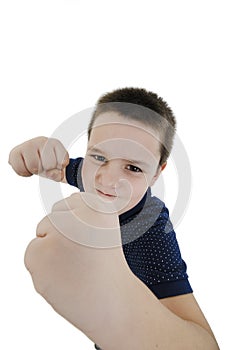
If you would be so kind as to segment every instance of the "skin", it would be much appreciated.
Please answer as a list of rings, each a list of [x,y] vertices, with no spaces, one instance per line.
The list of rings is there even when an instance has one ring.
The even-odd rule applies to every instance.
[[[159,165],[160,156],[158,139],[156,138],[152,129],[136,121],[127,120],[118,114],[112,112],[109,114],[103,114],[98,117],[91,133],[83,166],[82,173],[83,184],[86,192],[95,194],[101,197],[105,201],[112,201],[120,214],[132,208],[142,199],[148,188],[155,183],[166,164],[161,167]]]
[[[159,150],[158,135],[152,136],[152,130],[139,123],[128,124],[120,115],[100,115],[90,137],[82,172],[86,193],[76,194],[54,205],[52,212],[41,221],[37,228],[37,237],[29,245],[25,254],[25,265],[31,274],[35,288],[57,312],[82,331],[92,340],[105,350],[122,349],[137,349],[152,350],[156,348],[168,350],[194,349],[211,350],[218,349],[214,336],[192,293],[159,300],[150,291],[129,269],[122,250],[118,214],[127,211],[139,202],[148,187],[156,181],[165,165],[159,166]],[[31,139],[11,151],[9,161],[15,171],[23,177],[38,173],[58,181],[65,181],[64,172],[68,162],[68,154],[59,141],[42,138]],[[119,123],[112,126],[106,125],[111,119]],[[51,162],[46,156],[50,151],[52,155]],[[136,171],[135,166],[143,171]],[[100,246],[108,249],[99,249]],[[42,151],[46,146],[46,152]],[[142,160],[145,164],[141,165]]]

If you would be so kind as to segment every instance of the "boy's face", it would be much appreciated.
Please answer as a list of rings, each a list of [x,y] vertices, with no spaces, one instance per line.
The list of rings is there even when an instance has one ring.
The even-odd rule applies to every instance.
[[[153,185],[162,170],[159,164],[160,157],[159,142],[153,129],[137,121],[126,119],[115,112],[108,112],[98,116],[95,121],[91,132],[86,154],[83,165],[82,174],[83,184],[86,192],[95,193],[104,201],[113,201],[118,214],[122,214],[135,206],[142,198],[146,192],[149,186]]]

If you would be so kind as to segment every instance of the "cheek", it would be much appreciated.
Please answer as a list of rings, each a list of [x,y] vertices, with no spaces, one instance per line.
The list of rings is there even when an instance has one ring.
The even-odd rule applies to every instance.
[[[129,183],[130,183],[131,188],[132,192],[132,197],[136,199],[137,198],[139,198],[143,196],[147,190],[147,189],[149,186],[148,182],[145,176],[142,176],[138,179],[130,179]]]
[[[121,196],[125,201],[124,205],[121,211],[119,211],[119,215],[129,210],[138,204],[145,194],[147,190],[148,186],[147,187],[147,183],[148,182],[143,179],[137,180],[139,179],[133,180],[130,179],[124,189],[121,189],[121,193],[119,190],[119,195],[121,194]]]

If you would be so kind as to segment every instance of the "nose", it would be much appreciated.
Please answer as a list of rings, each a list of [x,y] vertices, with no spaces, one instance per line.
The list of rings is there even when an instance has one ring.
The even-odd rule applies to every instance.
[[[103,165],[100,166],[96,174],[96,182],[102,186],[106,188],[114,188],[115,190],[116,185],[120,178],[120,171],[115,161],[109,161]]]

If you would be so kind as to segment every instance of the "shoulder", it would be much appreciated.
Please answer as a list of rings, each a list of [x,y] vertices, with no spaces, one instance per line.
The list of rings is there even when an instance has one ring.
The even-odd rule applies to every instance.
[[[162,234],[171,232],[173,229],[172,225],[169,219],[169,212],[163,201],[156,197],[151,195],[150,189],[148,189],[144,203],[140,211],[123,221],[121,227],[122,236],[123,244],[125,244],[139,239],[140,241],[148,238],[149,235],[150,239],[154,234]]]
[[[172,232],[173,230],[173,226],[170,219],[169,215],[169,211],[165,204],[162,200],[157,197],[152,195],[150,189],[149,189],[147,194],[147,198],[146,202],[142,211],[142,214],[143,220],[147,222],[150,230],[149,231],[153,230],[151,231],[158,233],[166,234]]]

